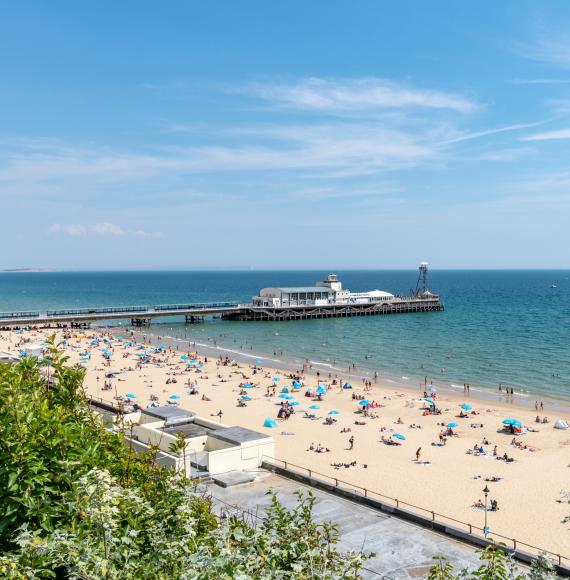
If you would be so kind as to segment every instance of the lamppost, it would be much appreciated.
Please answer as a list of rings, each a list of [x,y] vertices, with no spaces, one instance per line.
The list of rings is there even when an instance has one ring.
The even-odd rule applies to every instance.
[[[97,383],[97,395],[99,399],[100,397],[101,399],[99,386],[100,378],[98,375],[96,379]]]
[[[487,521],[487,502],[489,491],[488,486],[486,485],[483,491],[485,499],[484,506],[485,511],[484,524],[484,528],[483,533],[484,531],[484,536],[486,537],[488,532]]]

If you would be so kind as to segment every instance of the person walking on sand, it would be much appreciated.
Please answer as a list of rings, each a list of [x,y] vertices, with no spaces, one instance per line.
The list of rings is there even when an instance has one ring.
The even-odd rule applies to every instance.
[[[417,449],[416,454],[416,462],[418,462],[420,461],[421,453],[421,447]]]
[[[352,450],[354,446],[354,436],[351,436],[349,439],[349,450]]]

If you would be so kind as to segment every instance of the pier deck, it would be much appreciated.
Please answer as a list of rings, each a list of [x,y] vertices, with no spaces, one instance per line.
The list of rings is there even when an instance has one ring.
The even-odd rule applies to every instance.
[[[183,316],[186,322],[200,322],[207,316],[216,316],[226,320],[255,321],[278,321],[338,317],[379,315],[403,313],[441,311],[445,308],[439,298],[413,297],[399,297],[389,302],[383,302],[344,304],[309,305],[270,307],[263,307],[230,302],[177,305],[133,306],[37,311],[0,312],[0,328],[31,326],[57,326],[86,327],[95,322],[130,319],[133,326],[140,326],[149,324],[153,318]]]

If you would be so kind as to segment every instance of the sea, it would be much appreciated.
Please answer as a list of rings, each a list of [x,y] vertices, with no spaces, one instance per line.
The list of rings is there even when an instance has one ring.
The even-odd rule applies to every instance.
[[[464,384],[483,393],[497,392],[499,384],[513,388],[518,396],[570,401],[570,271],[504,271],[432,270],[430,274],[430,290],[439,293],[446,309],[442,312],[281,322],[243,322],[208,319],[204,323],[188,324],[176,318],[153,322],[145,332],[163,336],[177,337],[244,356],[259,357],[293,368],[308,364],[323,374],[360,373],[370,376],[377,371],[382,380],[412,386],[422,386],[426,377],[443,388],[463,391]],[[228,301],[249,302],[261,287],[308,286],[323,279],[330,271],[229,271],[13,272],[0,274],[0,311],[139,305],[177,304]],[[408,294],[418,283],[418,271],[347,271],[335,271],[345,287],[353,291],[384,290],[397,294]]]

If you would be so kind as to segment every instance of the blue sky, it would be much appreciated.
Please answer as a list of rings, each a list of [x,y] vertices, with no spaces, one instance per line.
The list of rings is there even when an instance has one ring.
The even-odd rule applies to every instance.
[[[436,268],[570,268],[570,4],[564,0],[540,3],[521,0],[468,2],[440,1],[187,2],[165,1],[30,2],[23,0],[0,6],[0,179],[2,268],[33,267],[86,269],[223,267],[288,268],[413,268],[424,258]]]

